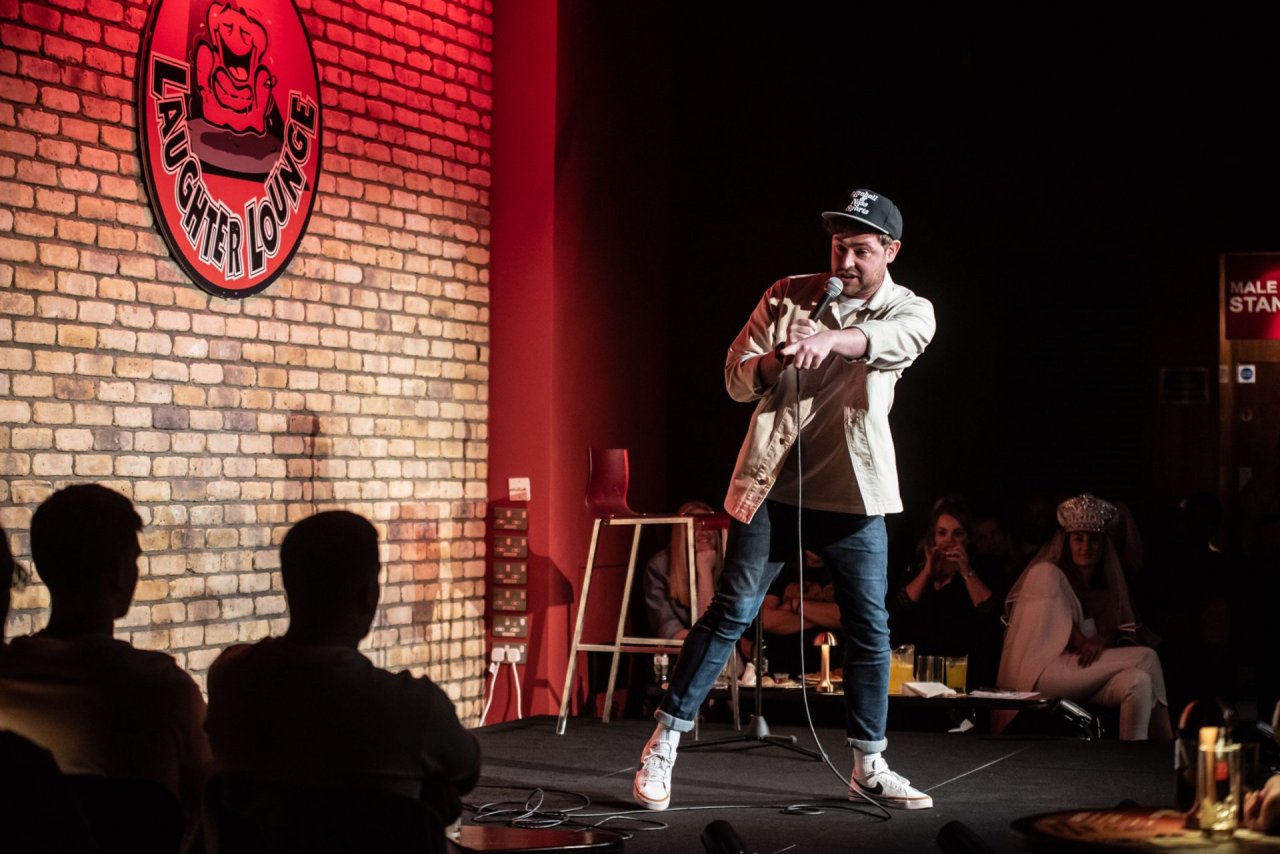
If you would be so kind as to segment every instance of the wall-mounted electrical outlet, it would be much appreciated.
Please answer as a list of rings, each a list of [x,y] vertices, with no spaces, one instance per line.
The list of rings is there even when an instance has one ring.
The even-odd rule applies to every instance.
[[[527,645],[523,643],[509,643],[502,645],[505,649],[505,661],[517,664],[524,664],[527,656]]]
[[[494,588],[492,596],[492,606],[494,611],[527,611],[527,591],[523,588]]]
[[[521,638],[528,637],[528,616],[524,614],[494,614],[492,633],[495,637],[508,638]]]

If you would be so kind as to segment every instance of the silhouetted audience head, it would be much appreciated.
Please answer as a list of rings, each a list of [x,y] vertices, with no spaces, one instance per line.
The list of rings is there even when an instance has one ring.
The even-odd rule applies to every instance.
[[[138,579],[137,559],[141,554],[138,538],[143,523],[128,498],[99,484],[76,484],[55,492],[39,506],[32,517],[30,533],[32,556],[37,573],[47,586],[52,600],[51,628],[53,620],[92,618],[109,614],[109,620],[120,618],[128,611]]]
[[[281,572],[291,617],[288,635],[295,640],[323,640],[355,644],[368,633],[376,609],[379,591],[378,578],[380,567],[376,529],[367,519],[347,511],[325,511],[298,522],[287,532],[281,547]]]

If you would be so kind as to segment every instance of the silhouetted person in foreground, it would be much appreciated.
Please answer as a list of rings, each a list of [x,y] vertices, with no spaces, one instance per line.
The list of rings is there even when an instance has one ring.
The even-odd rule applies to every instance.
[[[202,728],[206,706],[194,681],[165,653],[139,650],[113,636],[113,623],[127,614],[138,578],[140,518],[127,498],[98,484],[79,484],[56,492],[35,511],[30,526],[31,549],[37,575],[47,585],[53,605],[47,627],[33,635],[17,638],[0,652],[0,728],[14,731],[51,752],[63,773],[156,783],[180,801],[190,821],[195,816],[210,763],[208,744]]]
[[[0,526],[0,645],[2,645],[5,637],[4,630],[11,601],[11,591],[15,583],[25,580],[22,576],[19,566],[13,558],[9,547],[7,534]]]
[[[379,670],[357,649],[370,630],[379,597],[377,532],[367,520],[348,511],[327,511],[301,521],[288,532],[281,547],[281,568],[291,622],[285,636],[228,648],[212,665],[209,676],[210,711],[207,726],[218,771],[226,777],[251,781],[255,791],[305,788],[315,792],[353,791],[421,800],[446,824],[461,815],[460,797],[476,784],[480,766],[478,741],[459,723],[451,699],[428,678]]]
[[[95,852],[97,848],[87,824],[77,805],[75,796],[49,751],[11,731],[0,729],[0,826],[5,828],[6,850],[35,851]],[[8,546],[7,534],[0,527],[0,630],[4,626],[10,603],[10,592],[13,585],[25,580]],[[3,637],[0,631],[0,653],[3,653]]]

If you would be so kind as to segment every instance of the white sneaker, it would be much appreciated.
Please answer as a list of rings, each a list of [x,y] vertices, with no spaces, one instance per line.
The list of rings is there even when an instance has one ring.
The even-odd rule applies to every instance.
[[[664,810],[669,807],[671,795],[671,775],[676,756],[676,748],[669,743],[658,741],[647,744],[641,758],[641,767],[635,774],[633,786],[633,798],[640,805],[651,810]]]
[[[850,801],[860,801],[862,795],[885,807],[901,809],[925,809],[933,807],[933,800],[930,796],[912,787],[907,779],[889,769],[886,761],[882,757],[874,760],[871,774],[860,780],[856,770],[851,776],[849,797]]]

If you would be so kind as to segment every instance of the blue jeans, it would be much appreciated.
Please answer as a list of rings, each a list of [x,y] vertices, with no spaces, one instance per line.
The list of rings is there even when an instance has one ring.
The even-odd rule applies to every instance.
[[[803,510],[803,547],[821,555],[832,577],[844,635],[844,693],[848,744],[867,752],[878,752],[886,748],[885,728],[888,704],[889,647],[888,616],[885,604],[887,588],[887,537],[883,517]],[[796,560],[799,529],[797,507],[765,500],[749,524],[731,521],[725,563],[711,606],[688,633],[656,719],[681,733],[692,729],[697,712],[740,637],[755,618],[769,588],[785,561]]]

